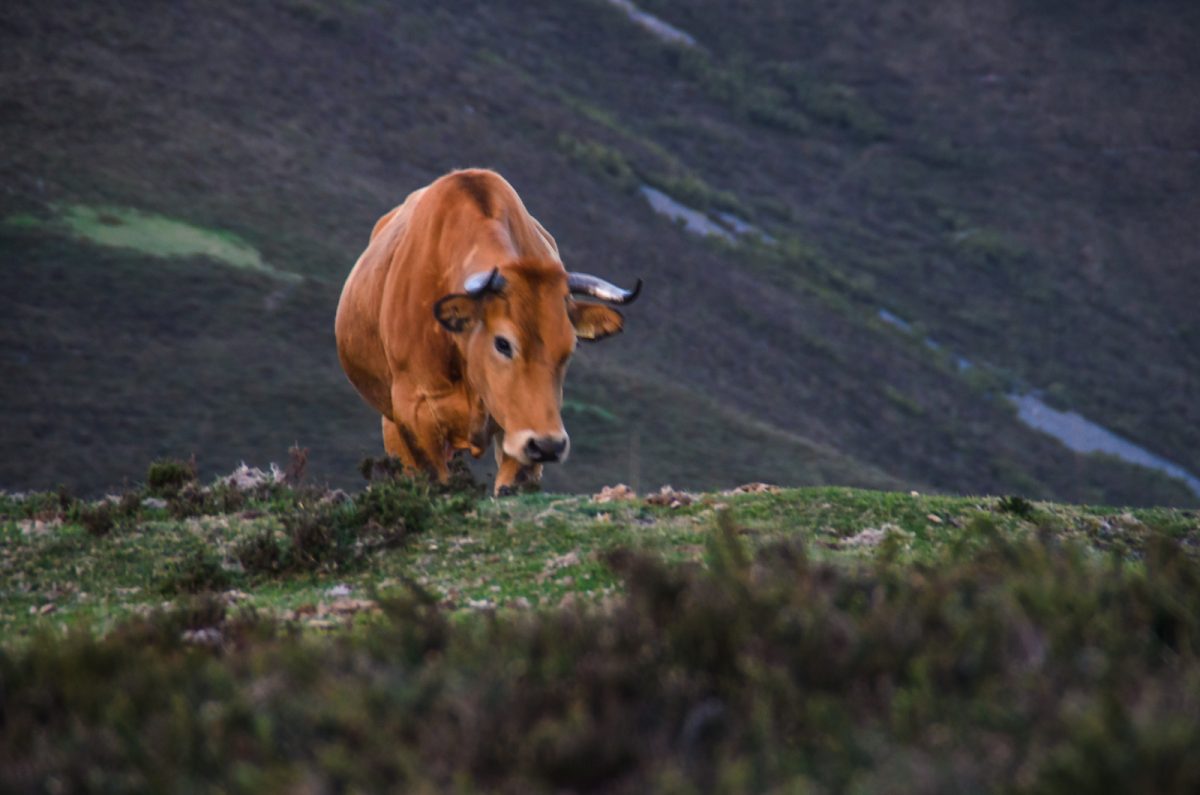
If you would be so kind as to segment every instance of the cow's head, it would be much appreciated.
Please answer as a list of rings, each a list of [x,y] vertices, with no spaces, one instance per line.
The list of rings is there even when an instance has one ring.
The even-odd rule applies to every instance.
[[[558,263],[522,260],[469,277],[463,285],[463,292],[446,295],[434,305],[434,314],[444,328],[455,335],[466,362],[464,377],[504,433],[503,452],[527,465],[566,459],[570,442],[561,420],[562,384],[577,339],[596,341],[622,331],[624,318],[615,308],[602,304],[576,302],[575,295],[589,296],[611,303],[628,303],[637,297],[642,281],[630,292],[586,274],[567,274]]]

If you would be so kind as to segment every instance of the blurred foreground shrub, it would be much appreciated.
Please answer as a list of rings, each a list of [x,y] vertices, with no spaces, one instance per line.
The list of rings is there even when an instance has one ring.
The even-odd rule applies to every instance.
[[[799,545],[775,546],[750,559],[726,515],[708,541],[709,568],[671,566],[636,553],[615,553],[608,561],[625,579],[627,594],[602,607],[450,616],[422,592],[384,602],[384,617],[323,642],[261,617],[233,616],[204,601],[125,625],[107,636],[45,634],[25,649],[0,652],[0,790],[296,791],[717,792],[1197,792],[1200,781],[1200,565],[1164,538],[1148,544],[1143,562],[1125,563],[1046,538],[1012,542],[996,531],[927,565],[899,563],[885,553],[870,565],[832,565],[811,561]],[[380,492],[377,503],[344,506],[346,514],[409,522],[408,495]]]

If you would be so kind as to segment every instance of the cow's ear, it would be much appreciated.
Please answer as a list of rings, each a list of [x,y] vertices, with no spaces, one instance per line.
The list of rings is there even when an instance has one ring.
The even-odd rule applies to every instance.
[[[481,308],[479,300],[467,294],[450,294],[440,299],[434,306],[434,314],[438,321],[450,332],[457,333],[464,331],[480,319]]]
[[[595,304],[578,303],[572,305],[569,311],[570,318],[579,339],[596,341],[621,332],[623,328],[623,317],[620,312],[610,306]]]

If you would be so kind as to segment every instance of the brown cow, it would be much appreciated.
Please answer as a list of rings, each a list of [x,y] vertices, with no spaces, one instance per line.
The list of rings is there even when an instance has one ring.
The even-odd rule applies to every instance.
[[[516,483],[540,479],[542,463],[566,459],[570,443],[561,419],[562,383],[577,339],[598,340],[623,330],[623,316],[608,305],[575,302],[573,295],[586,295],[612,303],[627,303],[636,297],[642,282],[629,292],[589,275],[566,273],[553,238],[528,212],[513,188],[498,174],[485,170],[456,171],[415,192],[376,223],[369,245],[348,276],[339,303],[335,327],[339,357],[346,374],[367,402],[382,415],[384,447],[411,471],[427,471],[445,481],[449,459],[460,449],[480,457],[495,436],[498,469],[494,493],[508,493]]]

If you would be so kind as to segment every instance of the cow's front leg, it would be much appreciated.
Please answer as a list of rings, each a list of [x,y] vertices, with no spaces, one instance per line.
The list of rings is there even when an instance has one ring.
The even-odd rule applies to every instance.
[[[397,421],[389,423],[385,418],[384,428],[385,446],[392,440],[399,441],[396,445],[406,466],[411,465],[413,469],[425,472],[444,483],[449,480],[448,461],[450,453],[445,434],[435,408],[423,397],[411,399],[411,391],[399,386],[393,386],[393,409]]]
[[[429,434],[422,435],[419,428],[415,431],[406,426],[400,425],[385,417],[382,419],[384,446],[387,454],[400,459],[406,472],[411,475],[419,473],[438,478],[442,483],[448,479],[448,471],[444,455],[434,452],[439,441],[436,437],[428,438]]]
[[[507,496],[515,494],[521,485],[541,482],[542,468],[541,464],[525,465],[512,457],[504,456],[500,464],[495,483],[494,492],[495,496]]]
[[[406,440],[405,435],[397,425],[385,416],[382,418],[382,431],[385,451],[389,456],[400,459],[406,471],[413,473],[421,469],[417,461],[416,455]]]
[[[498,469],[494,487],[494,496],[506,496],[515,494],[520,485],[540,482],[542,474],[542,465],[538,464],[523,465],[518,459],[508,456],[503,449],[503,433],[499,432],[495,438],[495,452]]]

